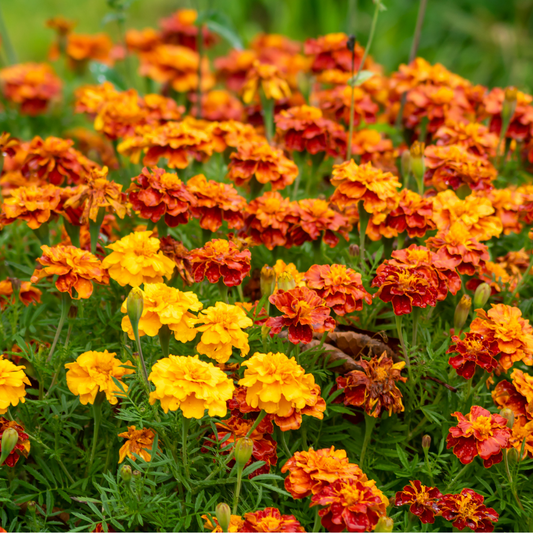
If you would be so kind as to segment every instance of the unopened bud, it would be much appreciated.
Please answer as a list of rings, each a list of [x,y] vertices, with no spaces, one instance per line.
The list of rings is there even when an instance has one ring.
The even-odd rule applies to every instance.
[[[507,450],[507,457],[510,464],[512,465],[516,464],[519,460],[519,451],[515,448],[514,447]]]
[[[417,181],[423,180],[425,171],[425,165],[424,156],[425,144],[416,140],[410,148],[410,168],[414,176]]]
[[[517,104],[517,100],[518,90],[514,87],[509,87],[505,89],[501,115],[502,115],[502,127],[506,127],[512,119],[516,109]]]
[[[351,257],[359,257],[360,255],[360,249],[358,245],[353,243],[349,245],[348,252]]]
[[[236,463],[239,470],[242,470],[246,464],[250,459],[252,455],[253,449],[253,440],[247,437],[245,437],[240,439],[236,442],[234,450]]]
[[[410,164],[411,158],[410,152],[408,150],[404,150],[401,155],[401,171],[402,177],[403,177],[405,181],[407,177],[410,172],[411,172],[411,168]]]
[[[35,501],[29,501],[27,505],[27,511],[33,515],[36,513],[36,507],[37,505]]]
[[[133,477],[136,481],[140,479],[141,475],[141,472],[137,470],[134,470],[132,474]]]
[[[131,481],[132,477],[132,469],[130,465],[123,465],[120,470],[120,474],[121,478],[124,482],[128,483]]]
[[[374,531],[377,532],[389,532],[393,531],[394,526],[394,522],[392,518],[385,516],[381,516],[383,517],[380,517],[375,527]]]
[[[481,283],[476,289],[474,294],[473,303],[475,309],[483,308],[489,299],[491,295],[492,289],[488,283]]]
[[[17,443],[19,438],[18,433],[14,428],[8,428],[2,433],[1,446],[0,465],[4,463],[4,462],[11,453],[15,447]]]
[[[269,337],[269,334],[271,329],[270,327],[263,324],[261,328],[261,334],[263,342],[267,341]]]
[[[18,294],[20,292],[21,286],[22,283],[20,279],[13,277],[9,277],[11,278],[8,278],[11,283],[13,292],[14,294]]]
[[[68,312],[68,317],[72,319],[74,319],[76,318],[78,314],[78,310],[77,306],[73,305],[71,305]]]
[[[352,52],[354,51],[356,42],[356,39],[354,35],[350,35],[348,38],[346,46],[349,51]]]
[[[293,276],[288,272],[284,272],[280,274],[277,280],[277,289],[287,291],[296,287],[296,282]]]
[[[130,292],[127,299],[127,313],[133,328],[136,329],[142,315],[144,304],[143,292],[140,288],[134,287]]]
[[[512,428],[514,424],[515,419],[515,415],[513,411],[509,408],[505,408],[500,411],[500,415],[506,419],[507,421],[507,427]]]
[[[425,449],[429,449],[431,445],[431,436],[426,434],[422,438],[422,447]]]
[[[260,281],[260,285],[261,295],[269,297],[273,292],[275,288],[276,280],[276,274],[274,268],[265,264],[261,270]]]
[[[469,315],[472,304],[472,300],[471,297],[465,294],[462,297],[456,307],[454,317],[454,328],[456,333],[461,331],[467,320]]]
[[[218,523],[222,530],[222,532],[228,532],[231,520],[231,510],[228,504],[222,502],[217,505],[216,510],[216,515]]]

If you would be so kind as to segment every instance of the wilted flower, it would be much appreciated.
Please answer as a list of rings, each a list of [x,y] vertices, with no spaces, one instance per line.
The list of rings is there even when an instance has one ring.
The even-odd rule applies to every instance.
[[[119,463],[122,463],[126,457],[134,461],[136,460],[135,454],[141,457],[145,461],[150,461],[155,434],[152,430],[147,428],[141,429],[136,429],[136,426],[128,426],[127,432],[120,433],[118,436],[126,439],[126,441],[119,450]]]
[[[267,531],[288,533],[289,532],[305,532],[305,530],[293,515],[282,515],[278,509],[270,507],[261,510],[245,514],[244,523],[240,530],[242,533],[259,532],[263,532]]]
[[[434,224],[431,218],[433,211],[431,200],[422,197],[418,194],[408,189],[403,189],[400,193],[398,200],[398,206],[393,209],[387,216],[387,225],[393,228],[401,234],[405,230],[410,238],[417,237],[422,237],[430,230],[434,229]]]
[[[261,89],[267,99],[272,100],[278,100],[290,97],[291,91],[289,86],[282,72],[274,65],[268,64],[255,60],[247,72],[246,79],[242,88],[243,100],[245,104],[250,104],[258,94]]]
[[[160,249],[163,254],[174,262],[177,268],[177,272],[186,286],[193,284],[192,270],[189,258],[189,250],[184,246],[182,242],[175,239],[171,236],[165,236],[160,239]]]
[[[42,292],[31,284],[31,282],[25,281],[20,283],[20,287],[18,289],[18,298],[25,306],[29,306],[30,304],[41,303],[41,298]],[[8,279],[0,281],[0,309],[5,309],[6,306],[11,305],[14,301],[14,294],[15,290],[13,286],[13,282],[9,277]]]
[[[169,355],[169,357],[161,359],[155,363],[149,376],[149,380],[155,385],[156,390],[150,393],[150,403],[154,404],[159,399],[165,413],[181,409],[184,417],[200,419],[204,416],[204,412],[207,408],[210,417],[224,417],[227,412],[226,401],[231,398],[234,388],[233,382],[226,375],[223,371],[212,364],[201,361],[198,357]]]
[[[44,245],[40,247],[44,255],[36,260],[44,267],[35,270],[31,278],[31,283],[36,283],[43,278],[57,275],[56,288],[61,292],[68,292],[71,298],[78,299],[86,299],[91,296],[93,289],[93,282],[104,284],[109,284],[109,276],[105,267],[96,256],[73,246],[58,245],[53,247]],[[77,292],[77,297],[73,293],[73,288]]]
[[[109,276],[122,286],[129,285],[137,287],[144,283],[163,283],[163,277],[170,278],[175,267],[174,262],[163,254],[160,250],[160,240],[151,236],[153,231],[142,231],[133,233],[108,246],[113,251],[102,261],[102,267],[109,269]]]
[[[67,385],[70,391],[80,397],[80,401],[84,406],[88,403],[93,404],[98,393],[104,392],[108,401],[112,404],[117,404],[119,396],[124,394],[113,380],[118,380],[123,390],[127,391],[128,387],[121,379],[126,375],[134,374],[134,370],[122,366],[125,365],[131,366],[130,360],[123,363],[115,357],[116,353],[105,350],[103,352],[93,351],[84,352],[74,362],[65,364]]]
[[[478,333],[468,332],[462,340],[457,336],[453,336],[452,340],[455,344],[451,345],[447,353],[458,353],[449,359],[449,363],[457,372],[457,374],[467,379],[472,379],[478,366],[489,373],[493,372],[498,366],[498,360],[494,358],[499,352],[498,343],[493,339],[488,339]]]
[[[440,516],[439,504],[440,500],[443,496],[441,492],[435,487],[429,487],[422,485],[420,481],[409,481],[410,485],[405,486],[403,490],[396,493],[395,502],[395,506],[400,506],[410,504],[410,512],[418,517],[423,524],[431,523],[432,525],[435,521],[435,516]]]
[[[13,362],[6,359],[0,355],[0,414],[5,414],[10,405],[16,406],[20,403],[25,403],[26,392],[25,387],[27,385],[32,386],[24,371],[26,366],[16,366]]]

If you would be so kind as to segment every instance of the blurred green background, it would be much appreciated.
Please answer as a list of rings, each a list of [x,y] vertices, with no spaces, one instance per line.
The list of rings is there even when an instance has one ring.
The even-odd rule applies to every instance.
[[[531,64],[533,57],[533,0],[429,0],[418,54],[433,62],[440,62],[453,71],[475,82],[491,86],[515,85],[529,92],[533,86],[533,71]],[[219,9],[229,16],[245,44],[259,31],[282,33],[298,40],[335,31],[354,33],[363,45],[366,41],[374,7],[371,0],[135,0],[129,8],[127,26],[139,28],[156,25],[158,19],[180,8]],[[46,57],[54,33],[45,27],[46,19],[59,15],[78,20],[77,32],[93,33],[105,30],[116,37],[116,22],[103,23],[110,10],[106,0],[0,0],[6,24],[20,60],[40,60]],[[418,0],[383,0],[387,10],[380,15],[376,36],[371,53],[389,72],[408,59],[419,4]],[[218,53],[225,52],[223,44]]]

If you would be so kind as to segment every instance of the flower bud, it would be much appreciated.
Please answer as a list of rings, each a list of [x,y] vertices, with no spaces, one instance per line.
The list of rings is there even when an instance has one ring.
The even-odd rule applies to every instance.
[[[27,510],[30,514],[35,515],[36,513],[36,507],[37,505],[35,501],[29,501],[27,505]]]
[[[130,465],[123,465],[120,470],[120,474],[121,478],[124,482],[128,483],[131,481],[132,477],[132,469]]]
[[[250,459],[252,455],[253,449],[253,440],[247,437],[245,437],[240,439],[236,442],[234,450],[237,467],[241,471]]]
[[[516,464],[519,460],[519,451],[515,448],[514,447],[507,450],[507,457],[510,464],[512,465]]]
[[[422,438],[422,447],[425,449],[429,449],[431,445],[431,436],[426,434]]]
[[[374,531],[377,532],[389,532],[393,531],[394,526],[394,522],[392,518],[385,516],[381,516],[383,517],[380,517],[375,527]]]
[[[349,245],[348,252],[351,257],[359,257],[360,255],[360,250],[359,245],[353,243]]]
[[[22,283],[20,279],[14,277],[10,277],[7,279],[11,282],[13,293],[15,294],[19,294],[21,286]]]
[[[416,140],[410,148],[410,168],[416,180],[419,181],[423,180],[425,171],[425,165],[424,156],[425,144]]]
[[[284,272],[280,274],[277,280],[277,289],[287,291],[296,287],[296,282],[293,276],[288,272]]]
[[[404,184],[407,177],[411,170],[411,156],[409,151],[408,150],[404,150],[401,155],[401,168],[400,168],[402,176],[404,179]]]
[[[507,427],[512,428],[514,424],[515,419],[515,415],[513,411],[509,408],[505,408],[500,411],[500,415],[506,419],[507,421]]]
[[[270,327],[263,324],[261,328],[261,334],[263,342],[267,341],[269,337],[269,334],[271,329]]]
[[[231,510],[228,504],[222,502],[217,505],[216,510],[216,517],[219,524],[223,532],[228,532],[230,524],[231,518]]]
[[[15,447],[18,441],[19,437],[18,432],[13,428],[8,428],[2,433],[1,446],[0,465],[4,463],[4,462],[11,453]]]
[[[131,323],[134,330],[135,331],[142,315],[144,304],[143,293],[141,289],[135,286],[130,292],[127,299],[127,313]]]
[[[469,315],[472,303],[472,299],[468,295],[464,294],[456,307],[454,317],[454,328],[456,333],[461,331],[467,320]]]
[[[517,103],[517,98],[518,90],[514,87],[509,87],[505,89],[504,95],[504,99],[502,105],[502,109],[501,113],[502,119],[502,128],[506,128],[512,119],[516,109]]]
[[[264,265],[261,271],[260,280],[260,285],[261,295],[269,297],[273,292],[275,288],[276,280],[276,276],[274,268],[267,265]]]
[[[74,319],[76,318],[78,314],[78,310],[77,306],[73,305],[71,305],[68,312],[68,317],[72,319]]]
[[[490,285],[487,283],[481,283],[476,289],[474,295],[473,301],[475,309],[483,308],[489,299],[492,291]]]

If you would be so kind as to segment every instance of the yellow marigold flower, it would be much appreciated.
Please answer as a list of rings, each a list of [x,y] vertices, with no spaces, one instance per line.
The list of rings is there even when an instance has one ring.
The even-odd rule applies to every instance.
[[[79,356],[75,362],[64,364],[67,370],[66,379],[69,390],[74,394],[80,396],[80,401],[84,406],[88,403],[93,404],[98,392],[104,392],[108,401],[113,405],[118,402],[116,394],[123,394],[114,382],[113,378],[117,379],[121,384],[124,390],[127,391],[128,387],[122,380],[123,376],[133,374],[133,370],[125,368],[121,365],[131,365],[130,361],[123,363],[115,357],[117,353],[109,352],[105,349],[104,352],[90,351],[84,353]]]
[[[271,414],[275,414],[282,417],[290,414],[293,409],[302,409],[312,400],[315,383],[313,374],[306,374],[304,369],[298,364],[294,358],[289,358],[284,353],[256,353],[248,360],[241,364],[247,367],[239,384],[247,389],[246,394],[246,403],[252,407],[262,409]]]
[[[117,435],[117,436],[127,439],[119,451],[119,463],[123,462],[126,456],[135,462],[136,459],[133,453],[139,456],[146,461],[151,461],[151,452],[153,445],[155,433],[150,429],[146,428],[137,430],[135,426],[129,426],[128,431]]]
[[[199,360],[197,356],[181,356],[169,355],[169,357],[159,360],[152,368],[149,378],[151,382],[155,384],[156,390],[150,393],[150,403],[154,404],[159,399],[165,413],[181,409],[185,418],[203,418],[206,408],[210,417],[216,416],[223,417],[227,415],[227,407],[226,403],[232,396],[235,387],[233,383],[220,368],[215,367],[212,363],[207,363]]]
[[[160,250],[160,240],[151,236],[153,231],[143,231],[133,233],[106,247],[114,251],[102,261],[102,267],[108,269],[110,277],[115,280],[122,286],[129,285],[136,287],[144,283],[163,283],[163,277],[170,278],[175,266],[174,262],[163,254]]]
[[[235,347],[241,351],[241,356],[244,357],[249,353],[248,334],[242,331],[243,328],[252,327],[253,321],[246,314],[242,308],[221,302],[217,302],[214,306],[210,307],[203,311],[198,316],[198,322],[204,325],[197,327],[198,331],[203,333],[200,342],[196,348],[198,353],[206,355],[210,358],[215,360],[219,363],[225,363],[232,356],[232,348]]]
[[[278,288],[278,281],[282,275],[288,275],[293,278],[295,282],[295,286],[304,287],[306,284],[304,279],[305,273],[299,272],[296,266],[292,263],[285,263],[282,259],[278,259],[273,267],[276,277],[276,288]]]
[[[146,283],[142,292],[144,301],[143,311],[139,323],[139,335],[156,336],[163,325],[167,325],[179,342],[187,342],[193,340],[196,335],[195,325],[198,319],[189,311],[199,311],[203,306],[193,292],[184,292],[161,283],[150,284]],[[135,338],[129,317],[125,315],[122,320],[122,328],[132,340]],[[123,313],[127,313],[127,301],[123,301],[121,309]]]
[[[25,385],[32,385],[24,372],[25,366],[17,366],[12,362],[0,356],[0,414],[5,413],[10,405],[16,406],[19,402],[24,403],[26,394]]]
[[[251,103],[258,93],[260,86],[262,89],[267,99],[279,100],[285,98],[290,98],[291,91],[287,81],[282,77],[282,73],[275,65],[263,63],[257,60],[253,64],[252,68],[248,71],[246,81],[242,89],[244,103],[247,104]]]

